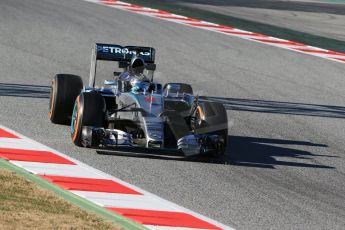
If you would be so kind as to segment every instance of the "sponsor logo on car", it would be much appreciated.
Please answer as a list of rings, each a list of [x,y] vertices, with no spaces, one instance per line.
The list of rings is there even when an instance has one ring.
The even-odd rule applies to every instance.
[[[149,103],[151,103],[152,101],[152,103],[156,101],[156,98],[149,96],[147,97],[145,97],[145,101]]]
[[[132,54],[130,55],[136,54],[136,51],[134,50],[129,50],[128,48],[124,48],[119,46],[113,46],[97,45],[97,52],[112,54],[122,54],[126,55],[127,54]],[[150,56],[151,55],[150,52],[146,51],[148,52],[140,52],[140,55],[146,56]]]

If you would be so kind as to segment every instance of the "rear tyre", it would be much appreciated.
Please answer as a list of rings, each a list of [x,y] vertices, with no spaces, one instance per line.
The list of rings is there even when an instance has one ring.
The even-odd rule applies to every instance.
[[[227,145],[228,133],[228,124],[227,115],[226,111],[224,107],[221,103],[213,102],[201,102],[198,106],[194,115],[196,119],[194,123],[195,134],[212,134],[219,135],[223,141],[222,146],[219,146],[218,151],[216,155],[220,156],[225,154],[226,149]]]
[[[74,102],[76,98],[80,93],[83,87],[83,83],[81,77],[75,75],[65,74],[57,74],[52,81],[50,96],[49,105],[49,110],[48,115],[51,121],[52,122],[58,124],[65,124],[65,125],[69,124],[73,108]]]
[[[97,127],[99,128],[104,127],[105,123],[105,108],[106,108],[104,99],[101,95],[96,92],[82,92],[77,98],[74,105],[71,121],[71,133],[72,141],[75,145],[79,146],[83,146],[82,139],[82,127],[85,126]]]

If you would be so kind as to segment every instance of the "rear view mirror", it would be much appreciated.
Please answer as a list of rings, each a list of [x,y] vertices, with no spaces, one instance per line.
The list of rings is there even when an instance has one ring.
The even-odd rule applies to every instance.
[[[181,87],[180,84],[175,84],[172,83],[168,84],[166,88],[167,88],[168,91],[174,93],[174,92],[178,92],[179,91]]]

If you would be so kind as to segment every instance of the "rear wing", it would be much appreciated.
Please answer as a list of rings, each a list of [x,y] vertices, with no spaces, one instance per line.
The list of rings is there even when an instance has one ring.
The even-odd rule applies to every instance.
[[[95,49],[96,51],[96,60],[118,61],[130,61],[134,54],[135,56],[137,52],[140,52],[138,56],[142,58],[146,63],[154,63],[155,59],[155,49],[151,47],[126,46],[123,47],[119,45],[104,44],[96,43]]]
[[[122,46],[114,44],[108,44],[96,43],[92,50],[91,61],[89,84],[90,87],[94,87],[96,74],[97,62],[98,60],[107,61],[126,62],[130,62],[133,56],[139,52],[138,56],[142,58],[146,63],[153,64],[155,60],[155,49],[151,47],[127,46]]]

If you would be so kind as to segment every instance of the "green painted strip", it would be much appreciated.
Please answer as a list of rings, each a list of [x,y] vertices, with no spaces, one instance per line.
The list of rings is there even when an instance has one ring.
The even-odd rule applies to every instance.
[[[48,190],[52,191],[61,197],[65,199],[83,209],[89,211],[93,212],[117,224],[126,229],[135,230],[141,230],[148,229],[141,225],[136,223],[122,216],[115,213],[109,211],[104,208],[93,203],[72,193],[57,186],[43,179],[36,175],[32,174],[25,170],[21,168],[16,166],[5,160],[0,158],[0,167],[10,170],[32,182],[33,182]]]
[[[340,40],[323,37],[289,29],[252,21],[245,19],[230,16],[205,10],[198,9],[187,6],[181,5],[175,2],[170,2],[158,0],[122,0],[125,2],[139,5],[147,7],[159,9],[196,19],[202,20],[236,28],[253,32],[259,33],[270,36],[289,40],[317,47],[345,53],[345,42]]]

